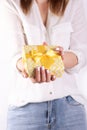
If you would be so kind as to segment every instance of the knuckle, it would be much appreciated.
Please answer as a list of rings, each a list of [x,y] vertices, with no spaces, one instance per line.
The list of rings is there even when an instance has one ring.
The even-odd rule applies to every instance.
[[[45,78],[41,80],[43,81],[41,82],[46,82],[46,78]]]

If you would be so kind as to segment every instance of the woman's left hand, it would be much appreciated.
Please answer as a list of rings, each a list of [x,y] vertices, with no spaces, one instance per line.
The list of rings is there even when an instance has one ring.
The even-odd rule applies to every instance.
[[[55,53],[58,53],[60,55],[61,55],[63,61],[64,57],[64,51],[63,47],[59,46],[58,46],[53,50],[57,52]]]
[[[53,50],[57,52],[55,53],[59,53],[57,54],[61,55],[63,61],[64,57],[64,51],[63,47],[59,46],[55,46],[57,47]],[[43,44],[44,45],[48,45],[45,41]]]
[[[40,66],[42,67],[36,67],[34,71],[34,77],[31,78],[31,80],[33,83],[37,83],[50,82],[55,80],[56,78],[56,76],[55,75],[51,75],[50,71],[44,68],[44,66]]]

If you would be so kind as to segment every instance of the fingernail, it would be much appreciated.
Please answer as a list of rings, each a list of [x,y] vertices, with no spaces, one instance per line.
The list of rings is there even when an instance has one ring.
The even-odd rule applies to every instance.
[[[37,70],[40,71],[40,67],[37,67]]]
[[[55,50],[59,51],[60,49],[57,47]]]
[[[47,70],[47,73],[49,73],[49,70]]]
[[[44,66],[42,66],[41,69],[44,70]]]
[[[53,79],[57,78],[55,77],[57,76],[53,75]]]

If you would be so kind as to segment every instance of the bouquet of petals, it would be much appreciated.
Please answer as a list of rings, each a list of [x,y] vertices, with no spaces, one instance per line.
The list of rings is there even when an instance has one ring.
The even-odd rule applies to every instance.
[[[30,77],[34,76],[34,68],[40,66],[44,66],[45,69],[49,69],[50,73],[56,76],[57,77],[61,77],[64,71],[64,66],[61,56],[54,51],[55,46],[38,45],[37,45],[25,45],[23,48],[22,54],[22,58],[25,69],[29,76]]]

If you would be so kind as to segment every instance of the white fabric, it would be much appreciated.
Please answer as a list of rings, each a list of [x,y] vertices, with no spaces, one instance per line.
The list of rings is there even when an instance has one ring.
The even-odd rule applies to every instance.
[[[4,46],[8,48],[7,52],[8,56],[8,61],[11,62],[11,69],[12,73],[11,77],[15,80],[14,81],[12,80],[9,98],[9,104],[12,105],[20,106],[30,102],[39,102],[51,100],[60,98],[65,96],[70,95],[76,99],[79,103],[86,104],[87,100],[81,92],[77,84],[77,79],[78,73],[81,69],[82,72],[83,67],[85,67],[87,63],[87,58],[86,54],[87,50],[87,23],[84,11],[83,4],[82,0],[70,0],[63,17],[59,17],[53,14],[49,11],[47,23],[47,24],[46,28],[43,24],[38,7],[35,1],[34,1],[30,12],[26,15],[25,16],[20,7],[20,0],[5,0],[7,1],[3,2],[2,7],[0,12],[1,18],[2,16],[0,27],[0,31],[2,39]],[[29,78],[27,79],[23,78],[18,72],[16,68],[16,64],[17,60],[21,57],[22,49],[22,48],[25,43],[24,38],[24,34],[26,35],[28,44],[33,45],[42,44],[44,41],[52,45],[58,45],[63,47],[65,51],[71,51],[75,53],[77,55],[78,59],[78,65],[70,69],[66,70],[62,77],[55,80],[54,82],[46,83],[38,84],[40,83],[33,84]]]

